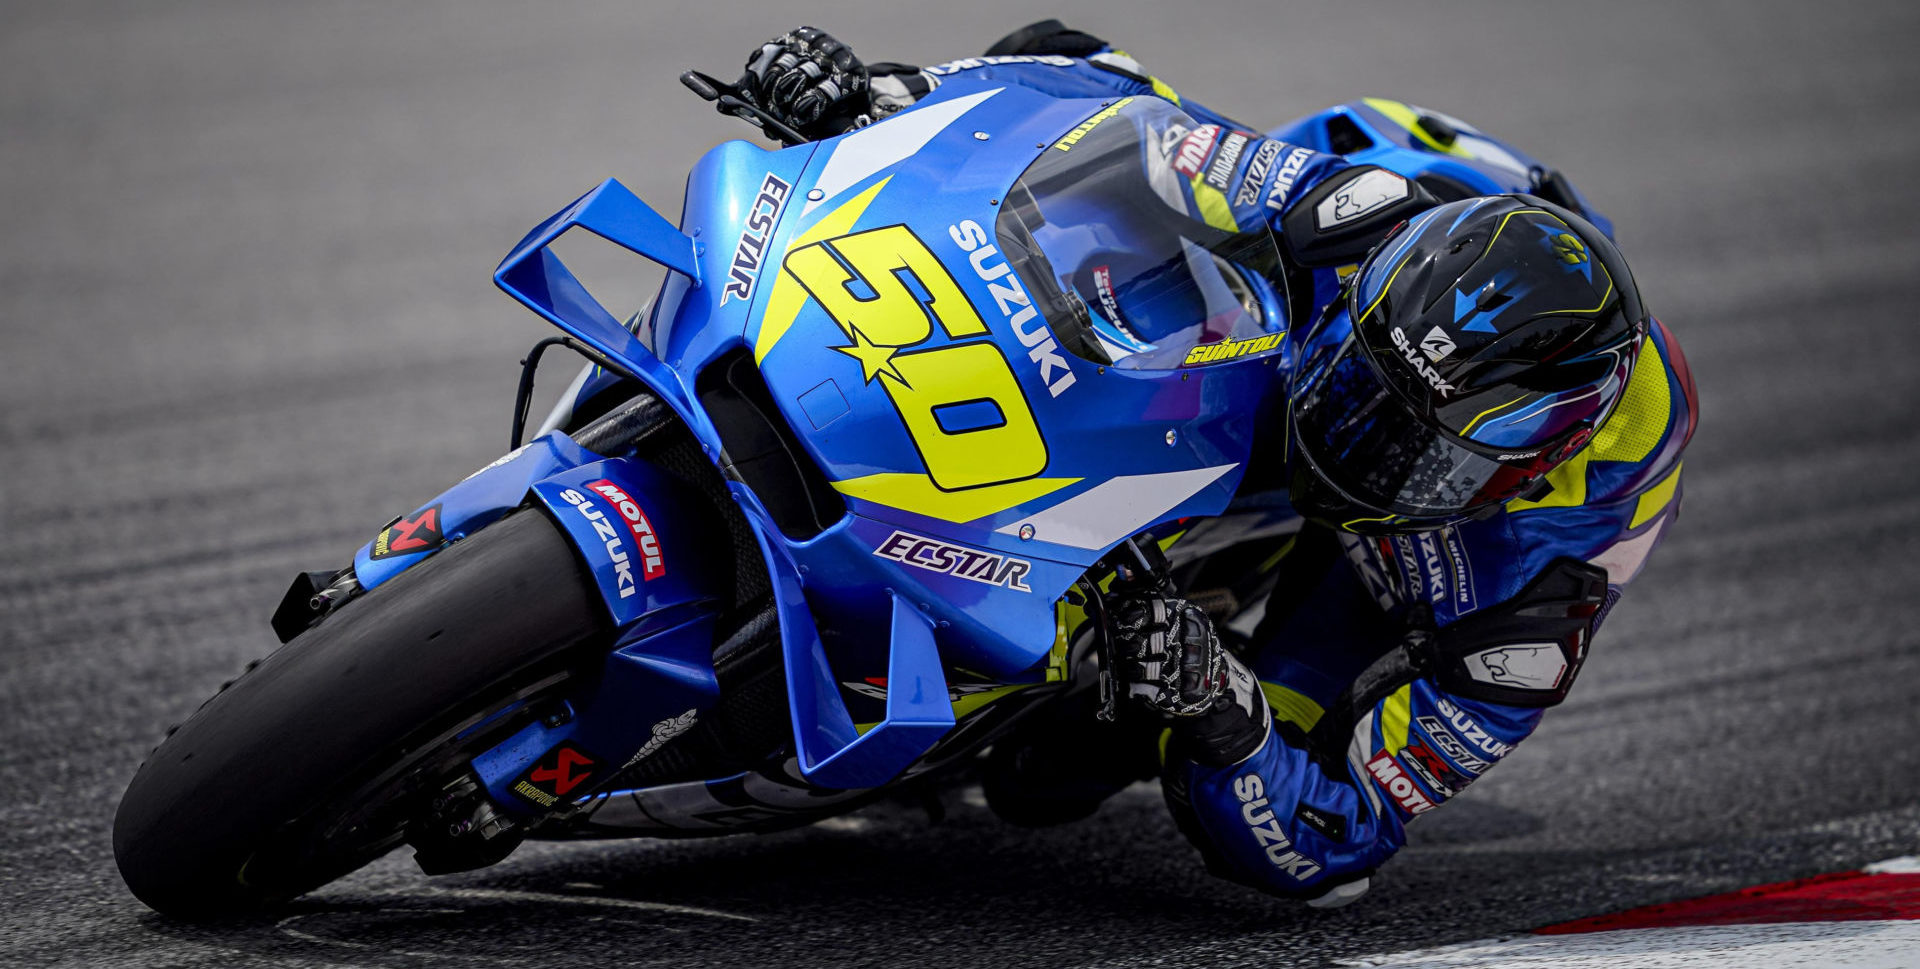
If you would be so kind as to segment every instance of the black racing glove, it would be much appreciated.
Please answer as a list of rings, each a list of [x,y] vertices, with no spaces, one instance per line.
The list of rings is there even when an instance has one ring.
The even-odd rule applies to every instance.
[[[761,45],[749,58],[738,86],[748,100],[811,139],[831,137],[857,126],[868,110],[869,72],[849,47],[818,28],[803,26]]]
[[[1252,673],[1221,644],[1205,611],[1185,599],[1146,594],[1120,595],[1108,604],[1114,672],[1128,696],[1171,725],[1185,755],[1205,764],[1223,766],[1240,761],[1258,749],[1267,737],[1270,717],[1265,699]]]

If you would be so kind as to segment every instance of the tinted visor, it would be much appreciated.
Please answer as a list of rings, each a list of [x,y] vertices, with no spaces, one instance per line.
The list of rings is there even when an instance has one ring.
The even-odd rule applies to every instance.
[[[1420,420],[1404,400],[1382,382],[1358,340],[1351,336],[1303,366],[1305,382],[1292,396],[1293,439],[1317,476],[1360,510],[1419,519],[1452,519],[1513,496],[1531,479],[1532,460],[1509,466],[1465,447]]]

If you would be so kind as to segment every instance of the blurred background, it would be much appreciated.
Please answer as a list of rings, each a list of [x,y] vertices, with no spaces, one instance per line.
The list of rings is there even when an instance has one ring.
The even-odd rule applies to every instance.
[[[423,965],[762,961],[953,964],[1293,964],[1496,934],[1631,905],[1841,868],[1920,849],[1919,694],[1920,326],[1912,309],[1920,210],[1920,7],[1907,3],[1063,2],[846,3],[101,2],[8,3],[0,47],[0,798],[0,962],[89,965],[234,963]],[[504,451],[519,355],[550,330],[491,286],[490,271],[523,232],[604,177],[617,177],[663,213],[676,214],[686,169],[713,143],[757,134],[712,112],[675,81],[689,67],[730,78],[757,43],[803,21],[831,30],[867,59],[929,64],[978,53],[1005,32],[1050,15],[1113,41],[1186,95],[1262,128],[1363,95],[1397,98],[1461,117],[1561,169],[1613,220],[1650,306],[1680,338],[1698,378],[1704,419],[1686,459],[1685,514],[1600,636],[1579,691],[1507,765],[1421,825],[1372,898],[1321,916],[1205,877],[1147,785],[1128,791],[1086,824],[1039,833],[1009,829],[964,798],[939,827],[902,807],[766,839],[528,849],[498,869],[428,883],[399,858],[354,876],[279,924],[195,930],[158,922],[120,888],[107,839],[113,803],[159,733],[273,643],[264,621],[294,571],[341,562],[382,523]],[[669,902],[734,914],[734,920],[657,908]]]

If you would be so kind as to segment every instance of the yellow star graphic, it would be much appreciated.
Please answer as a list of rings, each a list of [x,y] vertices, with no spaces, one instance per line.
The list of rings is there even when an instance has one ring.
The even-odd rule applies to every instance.
[[[853,357],[860,362],[863,372],[863,381],[870,382],[879,374],[884,374],[904,385],[906,382],[892,362],[892,357],[898,348],[887,346],[876,346],[855,328],[852,332],[854,344],[832,348]]]

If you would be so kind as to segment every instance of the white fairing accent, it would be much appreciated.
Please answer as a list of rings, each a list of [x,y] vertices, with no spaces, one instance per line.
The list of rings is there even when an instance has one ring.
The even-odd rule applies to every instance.
[[[1506,644],[1470,654],[1464,660],[1468,675],[1476,681],[1512,688],[1547,691],[1557,688],[1567,668],[1565,657],[1560,647],[1552,643]]]
[[[1618,586],[1625,584],[1635,577],[1644,565],[1668,520],[1667,516],[1662,516],[1650,529],[1640,536],[1614,544],[1588,562],[1606,570],[1609,584]]]
[[[1004,89],[993,89],[915,108],[846,136],[833,150],[813,188],[823,194],[820,199],[808,201],[801,212],[805,214],[874,174],[916,153],[933,138],[972,108]]]
[[[1091,550],[1104,550],[1130,536],[1162,514],[1184,502],[1239,465],[1229,464],[1183,471],[1115,477],[1028,518],[997,529],[1000,534],[1019,535],[1026,526],[1032,526],[1034,539]]]

